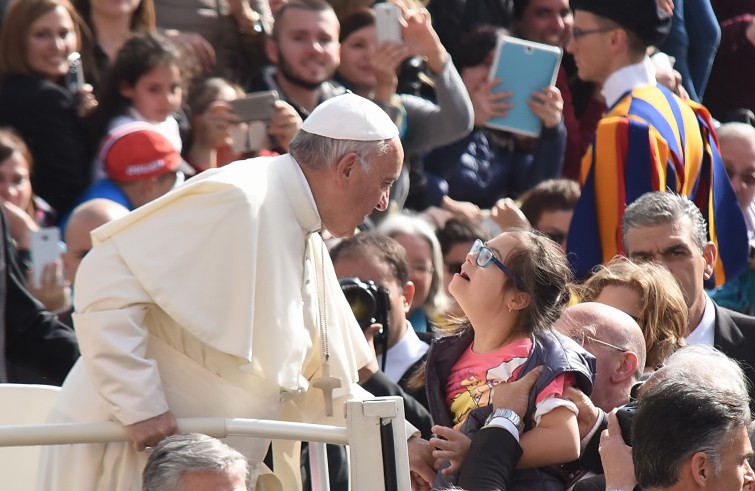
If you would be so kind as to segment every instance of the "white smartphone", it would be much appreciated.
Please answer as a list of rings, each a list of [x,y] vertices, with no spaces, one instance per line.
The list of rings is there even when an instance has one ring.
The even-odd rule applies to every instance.
[[[376,16],[377,38],[378,44],[387,41],[402,41],[403,37],[402,32],[402,28],[400,22],[401,13],[399,7],[394,4],[386,2],[377,4],[374,7]]]
[[[232,107],[232,111],[240,117],[242,122],[259,121],[269,121],[275,112],[274,102],[278,99],[278,94],[275,90],[252,93],[242,98],[227,102]]]
[[[33,271],[33,283],[36,288],[41,288],[41,279],[44,267],[46,265],[54,262],[60,258],[61,251],[60,246],[60,230],[56,227],[48,227],[31,233],[31,248],[30,252]]]

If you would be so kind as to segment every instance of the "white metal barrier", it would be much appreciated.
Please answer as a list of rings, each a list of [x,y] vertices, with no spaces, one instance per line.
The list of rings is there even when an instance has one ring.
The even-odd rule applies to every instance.
[[[384,397],[360,401],[349,401],[346,405],[347,427],[343,427],[256,419],[193,418],[178,420],[179,433],[200,433],[219,438],[235,435],[273,439],[294,440],[349,445],[351,487],[353,491],[386,491],[410,489],[408,454],[405,431],[403,401],[400,397]],[[29,424],[0,426],[0,447],[51,445],[127,441],[127,436],[121,425],[114,422],[47,424]],[[312,462],[313,491],[328,491],[327,460],[323,445],[314,444],[310,458]]]

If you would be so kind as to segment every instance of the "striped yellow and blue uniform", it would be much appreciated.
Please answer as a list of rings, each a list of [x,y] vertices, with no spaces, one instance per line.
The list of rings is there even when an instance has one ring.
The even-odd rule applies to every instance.
[[[662,86],[643,86],[626,93],[600,120],[591,144],[581,162],[582,194],[574,213],[567,244],[570,260],[579,279],[586,277],[595,265],[605,263],[615,255],[624,253],[621,224],[626,206],[644,193],[652,191],[672,191],[688,197],[697,205],[708,223],[709,239],[717,245],[719,253],[714,272],[715,284],[721,284],[746,268],[748,246],[745,222],[722,162],[715,133],[709,113],[703,106],[682,100]]]

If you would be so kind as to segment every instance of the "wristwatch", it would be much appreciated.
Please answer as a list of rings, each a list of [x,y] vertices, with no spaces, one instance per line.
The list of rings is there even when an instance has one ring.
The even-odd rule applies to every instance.
[[[510,409],[506,408],[499,408],[494,410],[486,420],[485,425],[488,425],[493,419],[498,418],[503,418],[508,420],[515,425],[521,435],[524,425],[520,417],[515,412]]]

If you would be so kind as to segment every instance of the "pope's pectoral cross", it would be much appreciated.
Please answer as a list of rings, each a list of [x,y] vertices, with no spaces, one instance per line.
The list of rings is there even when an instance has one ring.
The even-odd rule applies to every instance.
[[[326,416],[333,416],[333,390],[341,387],[341,380],[338,378],[331,375],[330,365],[328,360],[326,358],[321,367],[321,376],[313,380],[312,386],[323,391]]]

